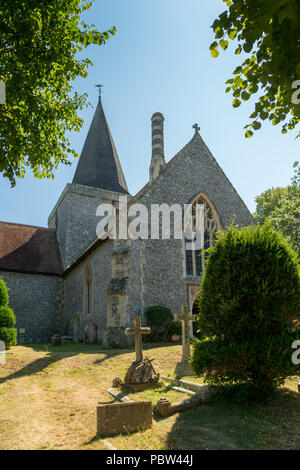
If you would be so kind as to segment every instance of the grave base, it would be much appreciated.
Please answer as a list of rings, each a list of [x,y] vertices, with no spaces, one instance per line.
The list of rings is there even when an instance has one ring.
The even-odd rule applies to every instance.
[[[137,392],[145,390],[150,388],[154,388],[158,386],[158,383],[148,382],[146,383],[128,384],[124,384],[122,388],[130,390],[133,392]]]
[[[178,376],[182,377],[183,376],[191,376],[195,375],[195,374],[190,363],[188,362],[178,362],[176,365],[174,373]]]

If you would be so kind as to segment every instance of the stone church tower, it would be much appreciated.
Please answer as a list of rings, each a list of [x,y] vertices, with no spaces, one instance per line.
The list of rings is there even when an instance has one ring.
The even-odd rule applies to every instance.
[[[117,203],[119,194],[128,194],[127,185],[111,133],[105,117],[100,96],[98,104],[86,139],[80,156],[72,183],[67,185],[50,215],[48,222],[48,226],[55,229],[60,249],[63,266],[65,269],[72,264],[95,238],[96,234],[95,230],[98,220],[96,216],[96,209],[99,204],[109,202]]]
[[[195,211],[199,203],[204,206],[205,218],[204,233],[205,249],[213,244],[215,232],[228,227],[234,219],[241,227],[254,223],[250,213],[200,136],[198,125],[194,126],[194,136],[180,152],[166,163],[164,152],[163,114],[155,113],[152,118],[152,156],[149,165],[149,181],[134,197],[129,194],[117,151],[99,98],[98,104],[75,172],[73,183],[67,184],[50,215],[47,228],[0,222],[0,274],[10,289],[10,303],[17,316],[18,338],[20,343],[46,342],[56,333],[69,334],[77,341],[95,342],[101,340],[105,347],[128,347],[128,338],[124,333],[125,328],[131,325],[134,315],[143,315],[147,307],[154,305],[164,305],[170,308],[174,314],[179,312],[181,304],[189,304],[191,311],[199,290],[206,257],[201,250],[187,248],[187,240],[175,239],[172,231],[170,239],[157,239],[140,237],[125,239],[97,238],[96,228],[100,218],[96,215],[97,207],[102,204],[111,204],[118,209],[119,196],[127,196],[129,208],[141,203],[150,213],[153,206],[191,204]]]

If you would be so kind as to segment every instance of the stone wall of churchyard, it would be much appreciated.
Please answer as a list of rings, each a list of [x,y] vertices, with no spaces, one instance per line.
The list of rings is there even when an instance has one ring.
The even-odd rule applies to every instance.
[[[64,278],[65,288],[65,316],[64,329],[65,333],[73,336],[74,332],[74,322],[79,320],[79,339],[84,338],[84,327],[89,323],[95,323],[98,328],[98,336],[101,341],[101,330],[106,327],[107,307],[107,293],[111,278],[111,263],[112,241],[107,240],[91,253],[81,264],[76,267]],[[87,314],[85,306],[85,275],[87,267],[89,267],[92,284],[92,302],[91,313]]]
[[[48,221],[49,227],[53,228],[57,227],[57,236],[60,246],[64,267],[70,266],[97,237],[96,230],[97,224],[100,220],[100,217],[96,216],[96,209],[102,203],[110,203],[118,200],[118,194],[100,189],[76,184],[68,184],[61,197],[51,214]]]
[[[0,276],[5,282],[9,289],[9,305],[13,310],[16,316],[16,326],[18,329],[18,344],[23,344],[49,342],[52,335],[56,333],[57,321],[57,314],[59,306],[59,300],[58,296],[59,288],[59,277],[55,276],[36,274],[30,274],[0,271]],[[25,334],[20,334],[19,329],[25,329]]]
[[[223,228],[227,228],[232,222],[235,214],[237,224],[244,226],[251,224],[253,220],[249,211],[221,169],[200,137],[195,137],[160,175],[145,194],[136,201],[146,205],[166,203],[170,205],[177,203],[183,205],[188,203],[201,192],[206,194],[217,210],[220,217]],[[200,284],[200,278],[185,276],[184,271],[185,258],[181,240],[148,240],[143,243],[142,251],[143,275],[143,297],[142,304],[144,309],[152,305],[164,305],[170,308],[174,314],[179,312],[181,304],[189,302],[189,284]]]

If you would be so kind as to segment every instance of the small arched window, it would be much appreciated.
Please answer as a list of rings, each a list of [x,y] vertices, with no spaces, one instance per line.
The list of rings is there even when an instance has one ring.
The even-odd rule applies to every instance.
[[[204,270],[208,253],[204,251],[213,246],[214,244],[216,232],[221,229],[221,222],[216,210],[212,204],[204,194],[201,194],[192,201],[192,220],[193,226],[192,230],[196,232],[196,223],[197,205],[204,205],[204,250],[198,249],[190,242],[187,245],[187,240],[185,240],[185,265],[186,275],[191,276],[201,276]],[[188,245],[190,249],[186,249]]]
[[[90,270],[89,266],[87,266],[85,271],[84,280],[84,314],[88,314],[92,312],[92,279]]]

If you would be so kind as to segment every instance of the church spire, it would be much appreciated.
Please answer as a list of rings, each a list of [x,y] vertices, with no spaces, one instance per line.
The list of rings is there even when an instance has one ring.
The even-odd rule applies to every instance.
[[[93,187],[99,188],[115,192],[124,193],[128,193],[128,189],[116,149],[103,109],[100,94],[98,104],[78,162],[77,168],[73,179],[73,183]]]

